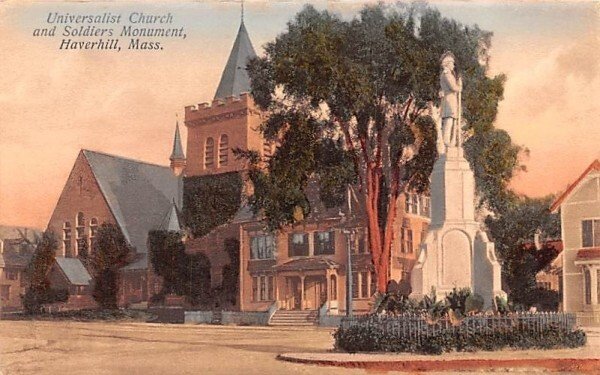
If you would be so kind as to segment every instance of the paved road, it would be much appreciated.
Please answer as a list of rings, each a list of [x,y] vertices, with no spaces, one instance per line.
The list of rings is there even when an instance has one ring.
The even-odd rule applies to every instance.
[[[354,370],[306,365],[282,362],[275,359],[277,354],[285,352],[321,352],[332,348],[331,330],[312,328],[238,327],[146,324],[142,323],[96,323],[0,321],[0,371],[3,375],[24,374],[230,374],[366,374],[364,370]],[[597,332],[593,340],[600,341]]]

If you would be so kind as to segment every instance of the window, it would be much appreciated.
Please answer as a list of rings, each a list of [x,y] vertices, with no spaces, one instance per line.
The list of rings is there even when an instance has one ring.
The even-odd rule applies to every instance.
[[[420,199],[421,215],[426,217],[430,217],[431,213],[430,199],[429,197],[421,196]]]
[[[315,255],[329,255],[335,253],[335,248],[334,231],[329,231],[325,232],[314,232],[314,243],[315,247],[314,252]]]
[[[370,281],[371,279],[370,288],[370,294],[368,295],[372,296],[376,293],[377,289],[377,279],[375,273],[376,272],[371,271],[370,274]]]
[[[588,220],[582,220],[582,247],[600,247],[600,219],[592,219]]]
[[[263,156],[266,157],[270,157],[272,154],[272,146],[270,142],[266,140],[264,140],[263,145]]]
[[[90,236],[89,234],[90,240],[90,250],[93,250],[94,243],[94,239],[96,235],[98,227],[98,222],[97,218],[92,218],[90,221]]]
[[[228,136],[224,134],[220,136],[219,147],[219,166],[226,166],[228,162]]]
[[[260,289],[259,300],[261,300],[262,301],[267,299],[267,287],[266,276],[260,276],[259,285],[260,286],[259,291]]]
[[[252,299],[254,302],[269,301],[274,300],[274,280],[273,276],[260,275],[252,277]]]
[[[356,251],[361,254],[370,252],[367,250],[369,250],[367,242],[367,237],[365,231],[362,230],[358,232],[357,239],[357,243],[358,241],[355,252]]]
[[[549,290],[551,289],[551,283],[549,282],[540,282],[542,281],[538,282],[537,281],[536,286],[539,288]]]
[[[66,221],[63,225],[63,253],[66,255],[70,255],[71,251],[71,226],[70,222]]]
[[[331,275],[330,278],[330,296],[331,300],[337,300],[337,279],[335,275]]]
[[[251,259],[273,259],[274,249],[274,236],[270,235],[264,235],[260,236],[255,236],[251,237],[250,241],[251,245]]]
[[[268,300],[274,300],[274,277],[272,276],[268,276],[267,281],[268,282],[267,287],[268,294],[267,297]]]
[[[359,298],[368,298],[369,296],[369,287],[368,272],[361,272],[359,273],[360,281],[360,289]]]
[[[76,255],[87,252],[87,239],[85,235],[85,218],[83,213],[79,212],[76,217]]]
[[[9,269],[5,269],[5,278],[8,280],[18,280],[18,271]]]
[[[209,137],[206,141],[205,146],[205,161],[204,159],[205,168],[209,168],[213,167],[214,161],[214,142],[213,138]]]
[[[359,279],[359,273],[353,271],[352,274],[352,297],[354,298],[358,298],[359,296],[359,287],[358,289],[359,282],[358,277]]]
[[[413,234],[412,230],[410,226],[410,220],[404,218],[401,231],[401,253],[413,253],[414,249],[413,248]]]
[[[252,301],[258,301],[258,277],[252,277]]]
[[[586,268],[584,271],[584,276],[585,302],[587,305],[591,304],[591,275],[589,269]]]
[[[289,235],[289,249],[288,253],[290,257],[299,256],[308,256],[309,254],[308,234],[297,233],[293,233]]]
[[[411,194],[407,193],[405,193],[405,211],[406,213],[410,213],[412,211],[412,207],[413,203],[411,199]]]
[[[597,300],[600,304],[600,270],[597,270]]]
[[[0,288],[0,297],[5,300],[11,299],[10,298],[10,285],[1,285]]]

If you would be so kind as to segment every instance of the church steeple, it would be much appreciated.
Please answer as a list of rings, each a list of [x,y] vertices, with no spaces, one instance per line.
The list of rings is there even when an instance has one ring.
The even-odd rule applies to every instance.
[[[178,121],[177,119],[172,151],[170,158],[170,166],[176,176],[181,175],[185,167],[186,163],[186,159],[185,155],[183,151],[180,133],[179,128]]]
[[[254,49],[244,24],[244,5],[242,1],[241,23],[233,46],[222,74],[221,79],[214,98],[217,99],[223,99],[229,96],[239,96],[241,93],[250,91],[250,80],[246,69],[246,65],[249,60],[257,56]]]

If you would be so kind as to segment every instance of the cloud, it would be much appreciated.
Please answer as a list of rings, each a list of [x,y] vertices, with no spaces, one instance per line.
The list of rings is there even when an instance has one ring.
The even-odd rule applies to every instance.
[[[529,173],[518,176],[513,185],[516,189],[531,195],[543,195],[556,192],[564,188],[565,182],[573,179],[598,155],[600,132],[597,122],[600,117],[600,108],[597,104],[600,96],[600,42],[597,36],[591,34],[570,43],[554,46],[543,59],[533,59],[527,64],[521,64],[519,69],[511,72],[505,90],[505,100],[500,106],[498,125],[509,131],[515,142],[527,146],[531,151],[531,158],[526,161]]]

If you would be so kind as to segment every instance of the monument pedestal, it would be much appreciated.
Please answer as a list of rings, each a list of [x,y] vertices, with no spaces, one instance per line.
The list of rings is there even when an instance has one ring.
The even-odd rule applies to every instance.
[[[475,190],[474,175],[462,153],[462,147],[449,147],[446,152],[439,157],[433,168],[431,184],[431,224],[427,235],[421,247],[417,262],[411,272],[412,298],[419,299],[430,294],[433,287],[439,300],[443,300],[452,289],[467,287],[484,298],[486,309],[491,306],[496,295],[505,295],[501,288],[501,268],[495,255],[494,246],[475,219]]]

